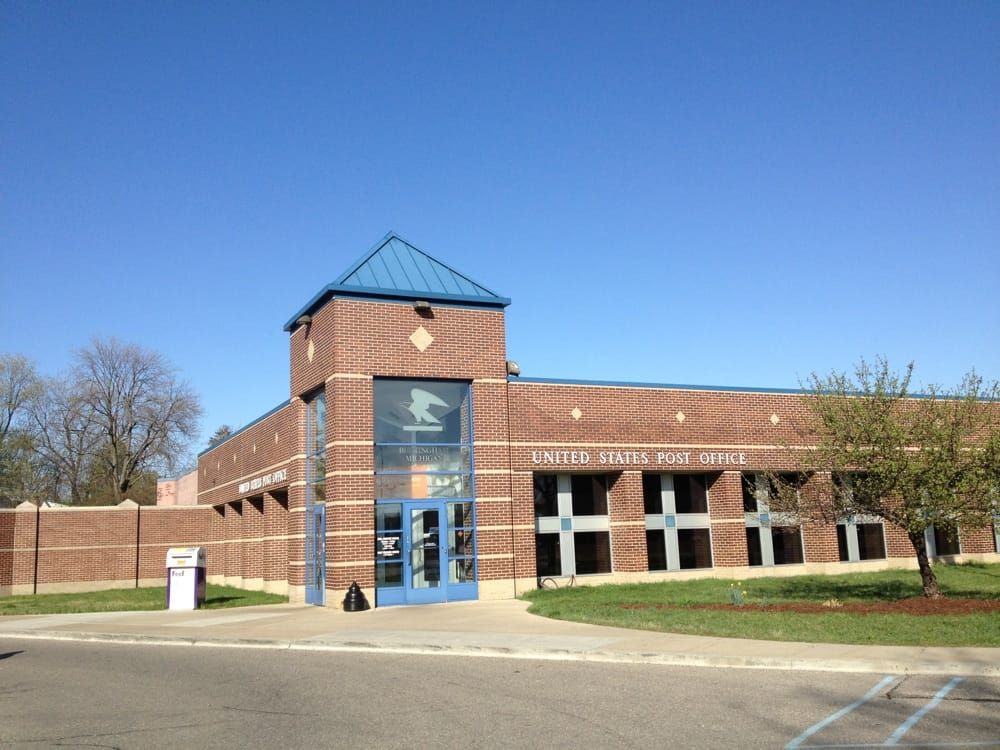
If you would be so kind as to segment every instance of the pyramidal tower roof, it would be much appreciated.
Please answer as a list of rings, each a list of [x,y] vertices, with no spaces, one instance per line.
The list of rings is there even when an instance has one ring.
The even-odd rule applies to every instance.
[[[424,252],[393,232],[389,232],[386,236],[335,280],[317,293],[309,303],[292,317],[283,328],[290,332],[300,316],[312,313],[334,296],[346,296],[394,300],[423,300],[480,307],[505,308],[510,301]]]

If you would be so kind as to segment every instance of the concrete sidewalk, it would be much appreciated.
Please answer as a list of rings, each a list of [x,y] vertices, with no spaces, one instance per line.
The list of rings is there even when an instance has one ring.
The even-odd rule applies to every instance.
[[[1000,648],[892,647],[760,641],[647,632],[551,620],[527,614],[527,602],[507,600],[386,608],[348,614],[335,607],[324,608],[301,605],[277,605],[221,610],[132,612],[0,617],[0,638],[35,638],[203,646],[400,653],[433,653],[466,656],[598,661],[673,665],[861,672],[1000,676]]]

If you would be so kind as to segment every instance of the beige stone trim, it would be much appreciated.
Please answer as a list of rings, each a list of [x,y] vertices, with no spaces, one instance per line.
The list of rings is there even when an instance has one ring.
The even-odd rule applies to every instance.
[[[345,531],[327,531],[326,538],[364,537],[368,537],[372,536],[373,531],[371,530],[366,531],[362,530],[349,530]]]
[[[477,557],[478,560],[504,560],[513,559],[514,555],[511,553],[496,553],[492,554],[479,554]]]
[[[210,504],[200,504],[196,505],[172,505],[166,506],[147,505],[139,506],[142,510],[143,513],[154,512],[172,512],[190,510],[194,508],[198,508],[208,510],[213,508],[214,506]]]
[[[632,521],[609,521],[610,528],[629,527],[645,527],[645,521],[634,520]]]
[[[288,596],[289,594],[289,586],[286,580],[269,580],[265,579],[263,582],[262,589],[265,593]]]
[[[327,443],[326,448],[337,446],[350,447],[374,447],[374,440],[335,440]]]
[[[512,526],[510,524],[506,524],[482,526],[482,525],[476,527],[476,531],[499,531],[520,530],[534,530],[536,525],[532,523],[530,524],[516,524]]]
[[[479,378],[471,380],[473,384],[479,383],[488,384],[503,384],[505,385],[509,382],[505,379],[495,378]]]
[[[339,507],[354,507],[367,506],[372,507],[376,504],[374,500],[332,500],[328,499],[326,503],[328,507],[334,506]]]
[[[795,398],[803,398],[804,394],[795,392],[791,393],[779,393],[762,391],[758,389],[746,388],[747,389],[727,388],[724,392],[713,388],[693,386],[685,387],[680,387],[665,385],[661,387],[653,386],[641,386],[633,385],[568,383],[541,383],[516,380],[508,381],[511,385],[550,388],[594,388],[616,390],[628,390],[682,392],[731,393],[744,393],[768,396]]]
[[[286,593],[289,599],[289,603],[302,604],[305,602],[305,587],[297,585],[293,586],[288,584]]]
[[[137,507],[144,507],[139,505],[122,507],[118,505],[112,506],[75,506],[53,507],[42,507],[39,511],[43,514],[66,512],[92,512],[115,511],[132,511]],[[35,508],[30,508],[32,510],[37,512]],[[196,506],[185,506],[188,507],[198,507]],[[156,506],[147,506],[151,508]]]
[[[518,578],[516,579],[504,579],[482,580],[478,581],[478,598],[483,601],[494,600],[513,599],[525,592],[537,588],[537,578]]]
[[[476,476],[499,475],[507,475],[511,472],[507,469],[481,469],[474,472]]]
[[[546,441],[542,442],[526,441],[512,441],[509,445],[513,448],[546,448],[560,451],[566,448],[585,448],[630,449],[635,448],[673,450],[683,449],[712,451],[725,450],[814,450],[816,446],[797,446],[746,444],[727,444],[723,443],[703,444],[663,443],[636,443],[624,441],[608,443]],[[657,464],[629,464],[628,468],[663,466],[676,469],[675,465]],[[706,468],[722,468],[735,465],[705,465]],[[548,468],[558,468],[564,465],[547,464],[539,465]],[[610,468],[620,467],[620,464],[601,464]],[[692,464],[683,466],[688,469],[702,464]],[[661,471],[660,473],[675,473],[670,471]]]
[[[476,497],[474,502],[483,504],[488,503],[506,503],[511,502],[512,498],[510,497]]]
[[[505,441],[473,441],[473,447],[507,447],[509,444]]]
[[[341,477],[364,476],[374,476],[374,470],[337,470],[339,471],[327,472],[325,477],[332,477],[330,476]]]
[[[372,566],[375,564],[373,557],[365,560],[347,561],[336,562],[332,563],[328,562],[325,566],[327,570],[332,569],[340,569],[353,567]]]
[[[371,375],[359,373],[336,373],[326,378],[325,382],[328,382],[339,379],[349,379],[372,380],[375,378]]]

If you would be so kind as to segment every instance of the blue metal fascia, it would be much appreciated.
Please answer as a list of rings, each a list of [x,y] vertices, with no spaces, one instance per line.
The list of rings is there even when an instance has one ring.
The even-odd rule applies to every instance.
[[[283,327],[283,331],[290,332],[294,326],[296,321],[304,314],[308,314],[319,306],[325,295],[332,294],[332,283],[323,288],[311,298],[309,302],[290,318]]]
[[[507,375],[508,384],[520,382],[541,384],[631,388],[689,390],[716,392],[768,393],[778,394],[814,395],[813,391],[802,389],[762,387],[723,386],[680,384],[616,381],[607,381],[561,378],[525,377]],[[905,395],[905,399],[934,399],[935,395],[922,393],[911,393]],[[860,397],[867,395],[860,392],[854,392],[847,395]],[[995,401],[993,399],[978,399],[983,402]]]
[[[507,376],[508,383],[522,382],[540,384],[632,388],[709,391],[716,392],[736,392],[790,394],[802,395],[803,391],[799,389],[755,387],[699,385],[640,382],[609,381],[531,377]]]
[[[287,400],[241,427],[226,438],[211,445],[197,454],[198,458],[213,450],[234,438],[244,431],[257,424],[288,406],[291,402]]]
[[[304,314],[311,314],[332,298],[356,298],[379,302],[402,303],[423,300],[439,303],[443,306],[471,309],[480,309],[484,308],[503,309],[511,304],[511,299],[502,297],[490,298],[420,292],[402,292],[398,290],[374,288],[364,289],[357,287],[342,287],[331,283],[314,296],[311,301],[287,321],[283,328],[284,332],[291,332],[294,328],[297,320]]]
[[[424,291],[405,291],[387,288],[344,286],[332,285],[327,289],[337,296],[345,296],[412,301],[421,300],[462,303],[467,306],[502,308],[507,306],[511,303],[510,299],[501,297],[485,297],[470,295],[463,295]]]

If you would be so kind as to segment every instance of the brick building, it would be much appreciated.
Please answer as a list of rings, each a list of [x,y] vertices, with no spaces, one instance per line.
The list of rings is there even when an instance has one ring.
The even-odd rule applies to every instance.
[[[550,580],[556,584],[834,572],[915,566],[912,548],[903,531],[872,519],[848,519],[837,525],[804,524],[768,510],[766,471],[791,470],[787,447],[798,440],[793,425],[807,415],[801,395],[794,391],[518,378],[506,357],[505,310],[510,302],[390,233],[339,278],[319,291],[285,326],[290,341],[290,394],[277,406],[198,457],[196,504],[141,509],[128,501],[115,508],[57,510],[30,506],[0,512],[0,594],[163,583],[165,549],[175,545],[206,545],[209,580],[289,594],[293,601],[338,605],[350,583],[357,581],[374,605],[513,597]],[[961,530],[957,540],[929,531],[931,555],[957,559],[1000,560],[996,530]]]
[[[798,391],[548,380],[516,377],[506,355],[504,313],[510,302],[390,233],[335,281],[322,289],[284,326],[290,337],[290,398],[198,458],[198,503],[213,506],[223,527],[224,567],[215,577],[289,592],[293,599],[335,604],[356,580],[376,605],[512,597],[548,579],[586,583],[654,580],[668,577],[846,571],[912,565],[913,551],[903,531],[863,519],[835,525],[802,524],[768,512],[763,472],[790,469],[785,446],[797,440],[791,425],[805,413]],[[933,553],[970,559],[998,559],[995,532],[964,530],[956,541],[930,533]]]

